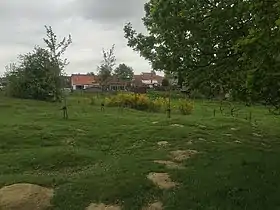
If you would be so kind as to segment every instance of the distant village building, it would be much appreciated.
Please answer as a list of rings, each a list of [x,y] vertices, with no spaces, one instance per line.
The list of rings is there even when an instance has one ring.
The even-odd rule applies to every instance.
[[[139,87],[140,86],[146,86],[150,88],[157,87],[162,85],[162,81],[164,77],[157,75],[156,74],[156,73],[152,71],[153,72],[146,73],[148,72],[143,72],[142,74],[138,75],[134,75],[132,82],[133,86]]]
[[[98,80],[96,76],[95,75],[79,74],[72,74],[71,77],[71,86],[73,90],[82,90],[86,89],[90,87],[99,86]]]
[[[103,89],[103,91],[126,91],[130,89],[130,88],[141,87],[146,87],[151,88],[161,86],[164,77],[158,75],[154,72],[147,73],[143,72],[142,74],[138,75],[134,75],[133,79],[130,81],[125,81],[120,79],[116,76],[111,76],[106,83],[107,84],[101,84],[100,79],[99,77],[95,75],[83,74],[72,74],[71,77],[71,88],[74,90],[89,90],[93,91]]]
[[[106,83],[106,85],[102,85],[98,76],[93,75],[81,74],[73,74],[71,77],[71,85],[73,90],[86,90],[90,89],[92,91],[97,90],[104,89],[104,91],[122,91],[127,90],[131,82],[132,81],[123,81],[119,79],[115,76],[110,77]]]

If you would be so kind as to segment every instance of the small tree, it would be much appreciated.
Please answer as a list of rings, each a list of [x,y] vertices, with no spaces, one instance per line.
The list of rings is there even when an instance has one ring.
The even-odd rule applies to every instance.
[[[57,42],[56,36],[50,27],[45,26],[46,28],[47,38],[44,38],[44,40],[47,45],[47,49],[42,48],[36,45],[33,52],[22,55],[19,56],[19,63],[11,65],[6,68],[6,75],[8,83],[8,93],[12,96],[21,98],[25,98],[41,100],[52,100],[57,101],[61,100],[62,96],[62,91],[64,77],[62,77],[64,68],[68,63],[66,59],[63,60],[61,57],[65,51],[72,41],[70,34],[68,39],[64,38],[61,42]]]
[[[22,55],[19,56],[19,65],[12,65],[6,68],[7,70],[6,75],[8,82],[7,90],[9,95],[20,98],[24,98],[40,100],[50,100],[53,96],[52,94],[56,88],[54,83],[56,76],[53,71],[54,66],[52,62],[50,53],[46,50],[37,46],[36,45],[33,52]]]
[[[119,65],[114,71],[114,75],[116,75],[118,79],[120,79],[126,81],[131,81],[133,78],[134,73],[132,67],[127,66],[126,64],[122,63],[123,64],[119,64]]]
[[[163,88],[164,87],[168,87],[169,85],[169,80],[167,78],[163,78],[162,83]]]
[[[51,60],[54,65],[53,71],[55,75],[54,81],[54,86],[55,86],[53,94],[56,101],[60,101],[62,97],[62,92],[63,84],[62,77],[65,73],[64,72],[65,66],[66,66],[70,63],[66,60],[68,59],[63,59],[62,57],[66,50],[72,42],[72,39],[70,34],[69,33],[68,38],[65,37],[60,41],[57,40],[57,36],[53,31],[52,27],[50,26],[45,26],[46,32],[47,37],[43,39],[47,46],[47,50],[50,52],[51,56]]]
[[[100,66],[98,66],[98,74],[100,82],[103,88],[103,89],[107,87],[108,82],[112,75],[114,66],[115,66],[116,60],[114,53],[114,46],[115,48],[114,44],[111,49],[107,52],[103,49],[103,61],[102,61]]]

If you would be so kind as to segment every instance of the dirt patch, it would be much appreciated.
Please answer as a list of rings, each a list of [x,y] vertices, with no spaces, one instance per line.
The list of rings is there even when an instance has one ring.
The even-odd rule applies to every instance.
[[[4,187],[0,189],[0,209],[3,210],[11,210],[15,209],[20,210],[43,210],[47,209],[51,207],[51,200],[53,196],[54,190],[52,189],[46,188],[36,185],[24,183],[19,183],[21,184],[15,184],[7,186]]]
[[[171,127],[182,127],[180,128],[184,127],[184,125],[178,124],[172,124]]]
[[[163,210],[163,204],[160,202],[156,202],[154,203],[149,205],[149,206],[142,208],[142,210]]]
[[[196,150],[179,150],[175,151],[171,151],[170,153],[171,155],[173,160],[176,161],[180,162],[189,158],[198,153]]]
[[[193,144],[192,140],[191,140],[187,142],[187,145],[192,145]]]
[[[89,205],[86,209],[87,210],[121,210],[121,208],[119,206],[107,205],[100,203],[102,204],[95,204],[93,203]]]
[[[161,189],[169,189],[174,187],[179,184],[176,184],[178,183],[173,182],[170,178],[168,173],[157,173],[151,172],[153,173],[149,173],[147,177],[150,180]]]
[[[76,129],[77,132],[85,132],[85,130],[81,129]]]
[[[253,136],[258,137],[262,137],[262,135],[257,133],[253,133]]]
[[[156,143],[160,146],[167,146],[168,144],[168,142],[166,141],[161,141]]]
[[[197,126],[201,129],[206,129],[208,127],[204,125],[199,125]]]
[[[171,161],[161,160],[156,160],[153,162],[164,165],[169,169],[184,169],[185,167],[177,163]]]

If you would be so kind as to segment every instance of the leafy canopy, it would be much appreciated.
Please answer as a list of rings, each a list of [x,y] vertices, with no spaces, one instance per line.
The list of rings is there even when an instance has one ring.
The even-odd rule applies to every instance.
[[[114,53],[115,45],[113,45],[109,51],[105,51],[105,49],[101,50],[103,51],[103,61],[102,61],[100,66],[98,66],[98,74],[100,81],[102,85],[102,86],[106,86],[108,82],[112,75],[114,67],[116,64],[116,59]]]
[[[279,82],[271,82],[278,80],[275,75],[279,75],[279,20],[280,3],[276,0],[266,1],[258,0],[254,1],[242,0],[213,0],[209,1],[201,0],[191,0],[187,1],[175,0],[151,0],[145,4],[145,14],[143,21],[149,35],[137,33],[129,22],[124,28],[125,36],[128,41],[128,46],[139,52],[141,56],[150,61],[154,69],[167,71],[178,77],[180,86],[184,80],[191,89],[206,89],[213,95],[232,91],[239,99],[246,100],[263,101],[274,106],[279,103]]]
[[[114,75],[116,75],[118,79],[126,81],[131,81],[133,78],[134,73],[132,68],[123,63],[122,64],[118,64],[120,65],[114,70]]]

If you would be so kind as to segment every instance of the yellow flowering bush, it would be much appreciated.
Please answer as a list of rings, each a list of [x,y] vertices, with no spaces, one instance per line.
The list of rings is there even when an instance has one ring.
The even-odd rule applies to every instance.
[[[159,111],[164,107],[166,103],[164,98],[157,98],[153,100],[148,97],[147,95],[143,94],[122,93],[121,93],[116,95],[108,97],[105,100],[105,105],[108,106],[115,106],[115,107],[119,106],[133,108],[139,110],[147,111],[151,111],[155,112]]]
[[[151,98],[146,94],[121,93],[118,93],[120,94],[110,96],[106,98],[105,99],[105,104],[106,106],[115,107],[126,107],[135,109],[145,111],[155,112],[166,111],[168,106],[168,100],[162,97],[157,97]],[[173,108],[178,110],[181,114],[186,115],[188,115],[192,113],[194,107],[192,102],[186,100],[181,99],[176,105],[172,105]]]
[[[164,109],[164,111],[166,110],[167,106],[167,101],[166,99],[161,97],[159,97],[155,98],[153,101],[152,99],[152,104],[150,106],[151,111],[156,111]]]
[[[194,107],[193,103],[187,100],[184,100],[180,99],[179,101],[179,105],[178,107],[181,114],[186,115],[190,115],[192,112],[194,108]]]

